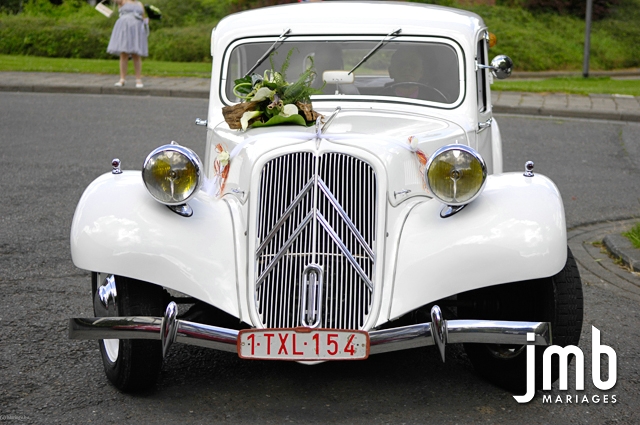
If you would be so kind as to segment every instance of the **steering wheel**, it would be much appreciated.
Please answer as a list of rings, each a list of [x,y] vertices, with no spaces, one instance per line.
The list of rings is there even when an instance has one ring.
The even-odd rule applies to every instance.
[[[433,87],[423,83],[417,82],[398,82],[390,85],[385,88],[392,91],[395,88],[408,85],[409,86],[417,86],[425,89],[436,94],[435,96],[427,96],[426,100],[430,100],[439,101],[440,99],[446,103],[448,102],[447,97],[439,90]],[[423,96],[419,97],[423,99]]]

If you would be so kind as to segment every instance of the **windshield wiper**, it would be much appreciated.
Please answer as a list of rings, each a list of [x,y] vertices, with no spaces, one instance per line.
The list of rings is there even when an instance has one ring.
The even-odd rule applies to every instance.
[[[390,33],[386,36],[368,53],[361,59],[359,63],[354,66],[348,74],[349,75],[352,73],[371,56],[379,49],[385,44],[389,42],[392,36],[397,36],[401,32],[401,28],[398,28]]]
[[[276,45],[284,40],[291,31],[290,27],[289,29],[284,30],[282,34],[279,37],[270,47],[264,54],[243,77],[246,77],[252,73],[276,48]]]

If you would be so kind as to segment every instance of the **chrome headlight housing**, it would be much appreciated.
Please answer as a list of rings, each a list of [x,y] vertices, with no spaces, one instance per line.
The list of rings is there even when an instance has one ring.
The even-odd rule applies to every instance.
[[[487,171],[486,163],[478,152],[471,148],[463,145],[454,144],[441,147],[429,158],[425,170],[425,180],[431,193],[444,204],[455,207],[463,206],[473,201],[482,191],[486,183]]]
[[[143,164],[142,177],[148,191],[160,203],[170,206],[183,205],[196,194],[202,182],[202,164],[197,154],[189,148],[175,144],[168,144],[157,148],[148,155]]]

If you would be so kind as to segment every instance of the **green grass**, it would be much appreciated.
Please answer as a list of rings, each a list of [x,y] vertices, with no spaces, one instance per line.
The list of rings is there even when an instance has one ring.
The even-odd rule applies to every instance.
[[[0,55],[0,71],[48,72],[88,73],[95,74],[118,74],[119,64],[117,57],[112,60],[106,59],[49,58],[47,57]],[[143,75],[148,76],[173,77],[201,77],[208,78],[211,74],[211,64],[196,62],[172,62],[149,60],[143,60]]]
[[[640,223],[637,223],[631,230],[622,234],[625,236],[631,241],[635,248],[636,248],[640,249]]]
[[[534,92],[555,92],[586,95],[591,94],[615,94],[640,96],[640,79],[628,79],[618,80],[607,77],[591,77],[587,78],[579,77],[573,77],[567,78],[564,77],[560,78],[551,78],[540,80],[524,80],[512,79],[499,81],[495,81],[492,86],[492,90]]]

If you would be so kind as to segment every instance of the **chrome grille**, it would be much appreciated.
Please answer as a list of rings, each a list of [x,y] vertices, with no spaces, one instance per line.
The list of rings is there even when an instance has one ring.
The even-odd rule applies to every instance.
[[[376,190],[376,176],[371,166],[360,159],[345,154],[329,153],[319,156],[306,152],[281,156],[268,162],[262,170],[257,211],[256,290],[256,307],[264,327],[291,327],[302,326],[347,329],[361,329],[369,314],[372,302],[375,262]]]

